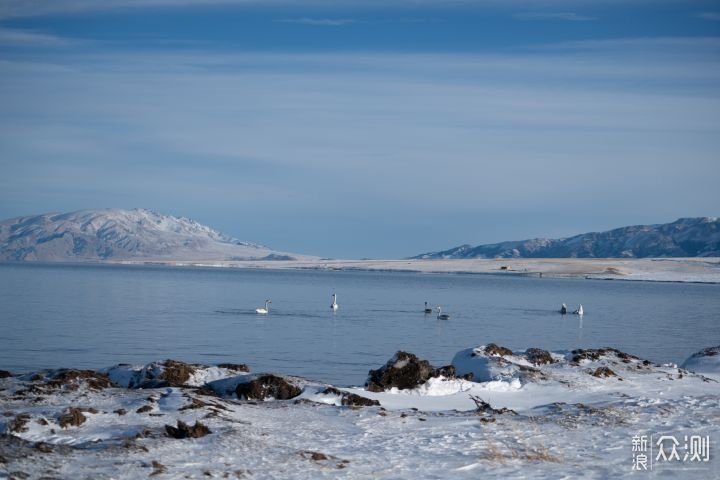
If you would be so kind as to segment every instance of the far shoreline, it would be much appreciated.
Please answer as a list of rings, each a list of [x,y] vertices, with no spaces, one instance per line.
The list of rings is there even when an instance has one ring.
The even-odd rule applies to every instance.
[[[340,271],[351,272],[355,271],[401,273],[481,275],[512,276],[543,278],[556,278],[600,280],[644,281],[668,283],[720,284],[720,257],[698,257],[682,258],[663,257],[635,259],[606,258],[602,259],[560,258],[466,259],[345,260],[339,259],[265,260],[205,260],[151,259],[99,260],[75,261],[70,260],[54,261],[34,261],[0,262],[6,265],[84,265],[149,266],[199,268],[231,268],[255,270]]]

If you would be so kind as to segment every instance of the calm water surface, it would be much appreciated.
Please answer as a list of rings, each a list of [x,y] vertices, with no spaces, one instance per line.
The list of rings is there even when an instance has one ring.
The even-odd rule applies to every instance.
[[[272,371],[300,375],[341,385],[363,384],[368,370],[380,366],[398,349],[410,350],[437,365],[447,364],[458,350],[491,341],[514,349],[537,347],[553,350],[613,346],[656,362],[680,362],[700,348],[720,344],[720,285],[579,280],[477,275],[437,275],[377,272],[276,271],[196,268],[0,264],[0,368],[20,373],[45,368],[68,367],[99,368],[119,363],[142,363],[167,358],[206,363],[247,362],[253,371]],[[452,318],[445,322],[423,313],[424,300],[442,307]],[[587,312],[583,318],[556,313],[562,301],[572,309],[581,302]],[[270,315],[260,317],[253,312],[269,297],[272,301]],[[339,310],[333,314],[329,307],[333,290],[338,293]]]

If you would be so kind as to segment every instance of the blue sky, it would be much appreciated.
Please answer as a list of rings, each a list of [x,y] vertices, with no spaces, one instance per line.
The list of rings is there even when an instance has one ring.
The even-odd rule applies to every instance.
[[[53,0],[0,0],[0,218],[47,212],[103,207],[144,207],[190,217],[238,237],[290,251],[337,257],[399,257],[469,243],[475,244],[540,236],[561,236],[637,223],[662,223],[683,216],[719,215],[720,193],[720,1],[629,0],[338,1]]]

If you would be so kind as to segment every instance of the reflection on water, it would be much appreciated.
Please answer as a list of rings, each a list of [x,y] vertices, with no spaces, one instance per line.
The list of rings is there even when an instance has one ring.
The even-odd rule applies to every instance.
[[[97,368],[121,362],[140,363],[165,358],[211,363],[234,361],[248,363],[254,371],[275,371],[306,376],[339,384],[363,384],[367,371],[384,363],[398,349],[410,350],[438,365],[448,363],[456,351],[476,344],[492,342],[515,349],[538,347],[553,350],[610,346],[659,362],[679,362],[702,347],[720,344],[720,285],[711,285],[579,280],[471,275],[436,275],[401,273],[290,271],[104,266],[32,265],[0,265],[0,368],[18,372],[58,366]],[[562,302],[571,306],[583,303],[586,313],[583,317],[557,312]],[[425,300],[451,314],[450,320],[436,320],[436,312],[424,314]],[[274,300],[269,315],[257,315],[254,310],[268,298]],[[342,301],[336,313],[329,308],[328,297],[336,291]]]

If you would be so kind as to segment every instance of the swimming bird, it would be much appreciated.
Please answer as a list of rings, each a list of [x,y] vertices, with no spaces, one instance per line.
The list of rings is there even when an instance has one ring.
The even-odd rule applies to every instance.
[[[425,313],[432,313],[432,308],[428,306],[428,302],[425,302],[424,314]]]
[[[333,310],[337,310],[338,309],[338,305],[336,301],[337,296],[336,293],[333,293],[332,295],[333,299],[332,303],[329,307]]]
[[[446,320],[447,320],[451,317],[450,316],[449,314],[443,314],[441,310],[441,306],[438,306],[437,308],[438,312],[437,319]]]
[[[269,304],[272,303],[269,299],[265,301],[265,308],[258,308],[255,310],[256,314],[265,314],[269,313]]]
[[[572,313],[582,316],[584,312],[583,313],[583,308],[582,304],[580,304],[577,309]]]
[[[567,307],[565,303],[563,303],[560,310],[560,313],[564,315],[565,314],[567,314]]]

